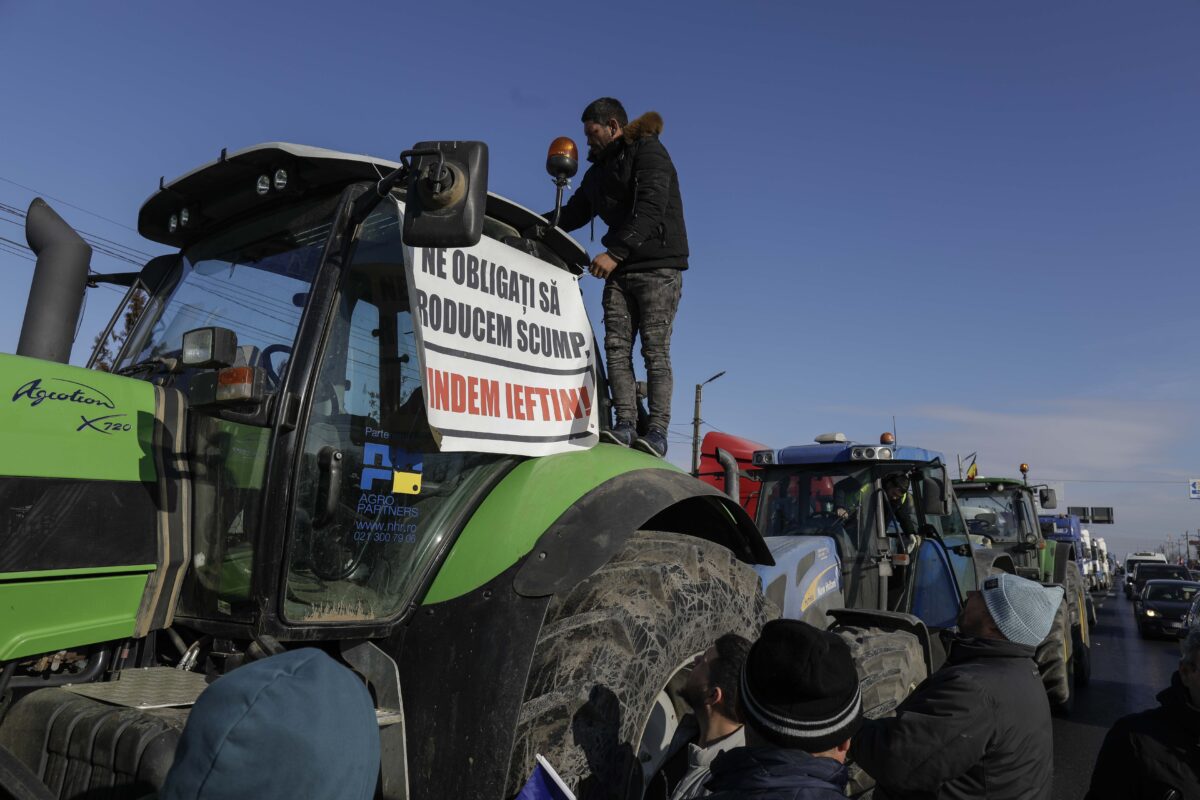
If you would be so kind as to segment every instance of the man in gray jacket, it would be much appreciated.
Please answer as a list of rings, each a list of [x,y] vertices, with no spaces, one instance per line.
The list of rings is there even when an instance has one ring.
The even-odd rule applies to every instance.
[[[1049,633],[1064,592],[1009,574],[986,577],[979,592],[971,592],[959,619],[959,632],[944,666],[924,682],[898,708],[895,718],[868,721],[853,739],[850,755],[877,783],[876,800],[907,798],[987,798],[991,800],[1048,800],[1052,795],[1053,757],[1051,716],[1048,701],[1033,658],[1036,647]]]
[[[710,776],[711,763],[721,752],[744,746],[746,742],[743,727],[738,715],[738,700],[740,675],[751,646],[750,641],[734,633],[729,633],[720,637],[695,663],[681,694],[692,708],[699,731],[696,743],[687,743],[687,771],[671,792],[670,800],[691,800],[710,794],[704,787]]]

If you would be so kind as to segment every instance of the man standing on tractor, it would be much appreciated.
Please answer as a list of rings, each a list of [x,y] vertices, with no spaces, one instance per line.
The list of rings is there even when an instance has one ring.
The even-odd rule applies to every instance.
[[[576,230],[599,216],[609,228],[601,241],[606,249],[591,261],[590,274],[605,279],[603,302],[608,377],[617,421],[612,430],[601,434],[602,440],[633,447],[661,457],[666,453],[673,382],[670,359],[670,341],[682,285],[682,271],[688,268],[688,244],[678,177],[669,154],[659,139],[664,120],[655,112],[648,112],[630,123],[620,101],[606,97],[591,102],[581,115],[591,163],[579,186],[561,210],[558,223],[563,230]],[[646,430],[638,436],[636,387],[632,361],[633,338],[639,335],[647,375],[649,416]]]

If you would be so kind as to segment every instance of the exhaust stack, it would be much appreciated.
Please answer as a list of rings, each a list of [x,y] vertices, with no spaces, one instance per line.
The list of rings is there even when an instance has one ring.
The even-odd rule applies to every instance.
[[[30,205],[26,217],[26,241],[37,256],[37,260],[17,349],[17,355],[64,363],[68,362],[77,329],[88,277],[92,249],[42,198],[35,198]]]

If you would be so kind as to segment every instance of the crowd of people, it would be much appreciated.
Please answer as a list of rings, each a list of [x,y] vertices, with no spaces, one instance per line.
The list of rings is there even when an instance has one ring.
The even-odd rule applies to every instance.
[[[681,694],[694,712],[682,728],[691,737],[661,771],[660,791],[667,800],[754,798],[758,800],[823,800],[846,797],[850,761],[874,780],[876,800],[911,798],[979,798],[1032,800],[1053,797],[1053,743],[1049,706],[1033,656],[1051,628],[1063,592],[1007,573],[987,578],[965,605],[945,664],[915,689],[889,717],[865,719],[859,675],[848,644],[838,635],[792,619],[768,621],[754,643],[733,633],[722,636],[694,662]],[[309,647],[253,662],[216,682],[199,699],[186,726],[161,796],[170,800],[195,800],[255,796],[373,798],[380,765],[380,748],[372,699],[360,679],[321,651]],[[1200,797],[1200,632],[1197,628],[1183,640],[1181,662],[1157,708],[1120,719],[1106,737],[1092,776],[1088,800],[1183,800]]]

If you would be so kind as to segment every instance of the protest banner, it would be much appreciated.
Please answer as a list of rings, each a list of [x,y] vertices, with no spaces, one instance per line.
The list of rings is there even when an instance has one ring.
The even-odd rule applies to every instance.
[[[442,451],[474,451],[536,456],[589,448],[598,441],[593,337],[575,275],[486,237],[472,248],[407,248],[406,264],[411,308],[429,422]]]

